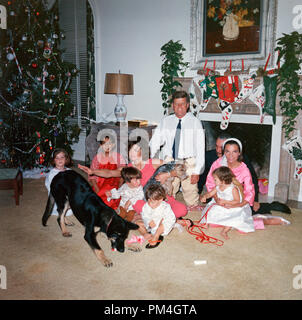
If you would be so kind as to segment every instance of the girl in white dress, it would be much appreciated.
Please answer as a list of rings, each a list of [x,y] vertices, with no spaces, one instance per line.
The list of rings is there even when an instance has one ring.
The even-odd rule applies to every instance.
[[[46,187],[49,195],[50,192],[50,186],[53,179],[59,172],[67,170],[71,170],[68,167],[72,165],[72,161],[68,153],[63,149],[58,149],[60,148],[56,149],[55,149],[52,155],[50,162],[53,167],[47,175],[46,177],[45,184]],[[51,214],[54,215],[58,216],[57,206],[55,202],[53,210]],[[66,214],[66,216],[70,216],[73,214],[71,209],[69,209]],[[74,224],[72,222],[68,222],[66,218],[65,219],[65,223],[70,226]]]
[[[142,176],[140,171],[134,167],[126,167],[121,170],[121,175],[125,183],[118,189],[114,188],[109,191],[106,191],[105,193],[107,197],[107,201],[109,202],[113,199],[120,199],[119,207],[117,211],[122,218],[131,222],[135,223],[140,217],[136,212],[133,207],[138,200],[144,200],[144,195],[143,188],[141,184],[141,180]]]
[[[229,207],[238,204],[242,201],[242,185],[236,180],[234,175],[228,167],[223,166],[214,170],[212,174],[216,187],[209,192],[201,196],[200,199],[202,202],[206,202],[206,199],[214,197],[207,205],[203,211],[200,223],[213,224],[224,226],[221,233],[225,239],[229,239],[228,233],[232,227],[244,232],[251,232],[255,231],[251,209],[248,205],[241,207]]]

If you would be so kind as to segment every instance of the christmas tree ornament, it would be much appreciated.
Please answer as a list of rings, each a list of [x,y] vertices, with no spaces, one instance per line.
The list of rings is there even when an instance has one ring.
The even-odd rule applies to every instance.
[[[44,45],[44,41],[42,40],[38,40],[37,43],[38,46],[42,48]]]
[[[51,55],[52,51],[53,50],[49,47],[45,47],[43,53],[43,57],[47,59],[49,59]]]
[[[26,88],[23,92],[23,96],[28,97],[31,95],[31,91],[27,89]]]
[[[58,95],[59,93],[59,89],[57,88],[53,88],[51,92],[52,92],[53,95]]]
[[[54,81],[56,79],[55,75],[51,74],[49,77],[50,81]]]
[[[295,162],[295,166],[294,179],[298,180],[302,178],[302,138],[300,134],[300,132],[297,132],[299,133],[295,136],[286,141],[282,148],[288,152],[292,157]]]
[[[45,68],[45,64],[43,67],[43,71],[42,84],[42,88],[43,96],[45,96],[46,92],[46,77],[48,74]]]
[[[12,47],[9,47],[10,51],[11,49],[13,59],[15,60],[19,73],[22,74],[22,71],[17,58],[14,50]],[[8,57],[11,58],[11,56]]]
[[[36,69],[38,66],[36,62],[32,62],[31,67],[32,65],[32,68]]]
[[[14,59],[14,55],[12,53],[8,53],[7,56],[6,56],[9,61],[15,60]]]
[[[27,41],[28,39],[27,35],[25,35],[27,34],[23,35],[21,39],[23,40],[21,41]]]

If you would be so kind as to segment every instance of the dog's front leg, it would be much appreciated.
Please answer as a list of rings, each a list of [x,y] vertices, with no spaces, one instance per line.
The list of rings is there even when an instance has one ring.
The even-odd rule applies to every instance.
[[[94,251],[97,257],[102,263],[105,267],[112,267],[113,265],[112,261],[106,257],[103,250],[101,248],[100,250],[94,249]]]
[[[96,233],[88,227],[86,227],[84,239],[85,239],[91,248],[94,252],[96,256],[102,263],[105,267],[112,267],[113,265],[112,261],[105,256],[104,252],[100,247],[96,239],[96,237],[97,233]]]

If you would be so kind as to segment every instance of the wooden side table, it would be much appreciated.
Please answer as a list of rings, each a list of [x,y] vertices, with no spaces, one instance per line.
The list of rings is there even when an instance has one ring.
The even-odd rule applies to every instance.
[[[114,123],[97,123],[95,124],[91,124],[91,130],[89,134],[86,138],[85,144],[86,152],[86,163],[90,164],[93,158],[97,153],[100,144],[97,138],[106,135],[106,131],[110,137],[110,135],[114,135],[116,139],[117,149],[116,151],[122,155],[127,162],[128,156],[128,141],[135,140],[137,136],[141,136],[146,144],[146,149],[148,149],[148,143],[152,136],[152,132],[156,127],[156,125],[149,125],[141,127],[129,126],[128,125],[122,126],[117,125]]]
[[[12,189],[14,190],[14,194],[15,200],[16,205],[19,205],[19,196],[23,194],[23,179],[22,172],[18,169],[9,168],[7,169],[0,169],[0,190],[7,190]]]

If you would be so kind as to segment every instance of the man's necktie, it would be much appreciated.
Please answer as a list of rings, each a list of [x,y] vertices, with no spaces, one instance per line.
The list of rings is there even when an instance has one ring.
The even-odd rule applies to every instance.
[[[180,139],[181,127],[181,119],[180,119],[176,129],[175,137],[172,150],[173,152],[172,156],[173,156],[174,159],[177,159],[178,158],[179,146]]]

